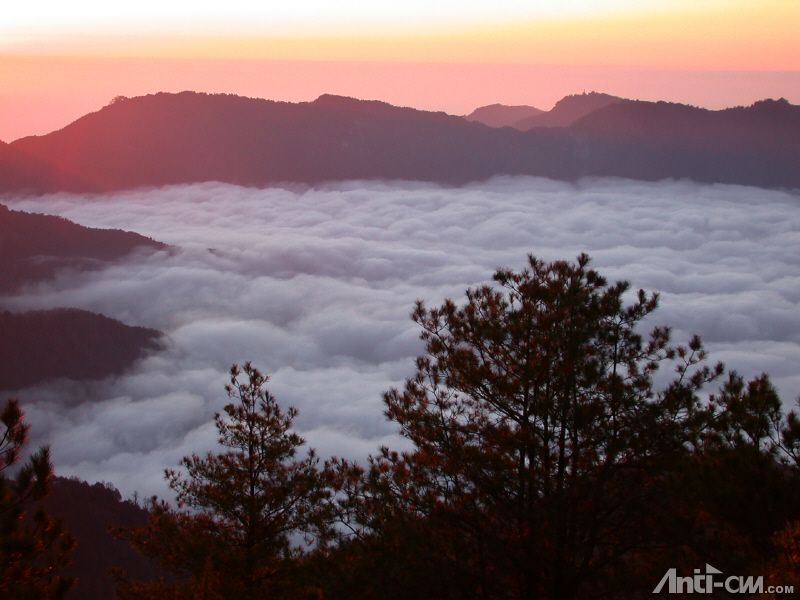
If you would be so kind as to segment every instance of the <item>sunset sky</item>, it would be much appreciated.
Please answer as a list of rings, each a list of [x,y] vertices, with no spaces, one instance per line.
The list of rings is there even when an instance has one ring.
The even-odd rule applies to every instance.
[[[594,89],[633,98],[674,100],[713,108],[750,103],[762,97],[784,97],[800,103],[800,3],[796,0],[541,0],[536,2],[447,0],[359,1],[302,0],[255,3],[241,0],[176,2],[151,0],[123,3],[77,0],[70,2],[32,0],[3,7],[0,30],[0,139],[7,141],[56,129],[85,113],[100,108],[115,96],[190,89],[295,101],[312,99],[322,93],[336,93],[461,114],[486,103],[531,104],[546,109],[565,94]]]

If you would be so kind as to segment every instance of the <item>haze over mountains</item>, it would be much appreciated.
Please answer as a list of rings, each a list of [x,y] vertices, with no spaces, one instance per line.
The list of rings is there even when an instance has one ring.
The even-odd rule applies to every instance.
[[[512,127],[493,127],[461,117],[392,106],[386,103],[325,95],[312,102],[290,103],[231,96],[182,92],[118,100],[54,133],[17,140],[0,152],[0,191],[64,191],[94,192],[207,181],[259,186],[288,182],[309,184],[346,179],[410,179],[457,185],[501,175],[535,175],[570,181],[585,176],[615,176],[646,180],[672,178],[773,187],[800,187],[800,108],[783,100],[758,102],[751,106],[714,111],[684,105],[624,100],[604,94],[584,94],[564,98],[551,111],[528,115]],[[499,107],[477,111],[487,122],[505,125],[509,118]],[[10,164],[31,164],[21,177]],[[515,107],[509,112],[530,111],[530,107]]]

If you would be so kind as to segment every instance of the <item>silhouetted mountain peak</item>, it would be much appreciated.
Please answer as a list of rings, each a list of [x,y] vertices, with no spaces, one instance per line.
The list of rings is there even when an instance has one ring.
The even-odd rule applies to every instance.
[[[497,103],[477,108],[464,118],[470,121],[479,122],[492,127],[502,127],[509,126],[514,127],[516,123],[522,120],[533,116],[542,114],[544,111],[535,107],[526,105],[506,105]]]
[[[791,112],[797,109],[797,105],[792,105],[786,98],[782,97],[777,99],[764,99],[754,102],[749,108],[754,112],[777,113],[786,113]]]
[[[312,102],[312,104],[337,108],[358,108],[365,105],[372,104],[372,105],[379,104],[389,107],[390,105],[384,102],[372,100],[364,100],[353,97],[326,93],[321,95]]]
[[[562,110],[569,106],[579,106],[583,108],[588,107],[598,107],[607,105],[613,103],[622,101],[623,98],[601,92],[591,91],[578,94],[570,94],[557,101],[554,106],[553,110],[557,109]]]
[[[623,98],[604,93],[592,91],[592,92],[568,95],[558,101],[550,111],[520,120],[513,126],[522,130],[527,130],[537,127],[566,127],[597,110],[613,104],[623,102]]]
[[[374,116],[387,117],[398,116],[439,114],[444,115],[444,113],[435,113],[407,107],[396,106],[380,100],[369,100],[333,94],[323,94],[307,105],[316,108]]]

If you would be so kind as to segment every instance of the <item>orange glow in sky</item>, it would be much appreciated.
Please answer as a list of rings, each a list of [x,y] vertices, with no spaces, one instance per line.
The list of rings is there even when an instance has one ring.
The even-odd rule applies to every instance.
[[[70,2],[27,2],[5,7],[0,27],[0,137],[7,142],[23,135],[47,132],[107,103],[114,96],[189,89],[291,100],[309,100],[322,93],[336,93],[461,114],[487,103],[531,104],[547,109],[563,95],[592,89],[634,98],[675,100],[715,108],[783,95],[796,104],[800,97],[800,0],[628,0],[452,1],[359,2],[355,0],[252,3],[241,0],[178,2],[143,0],[125,4],[79,0]]]

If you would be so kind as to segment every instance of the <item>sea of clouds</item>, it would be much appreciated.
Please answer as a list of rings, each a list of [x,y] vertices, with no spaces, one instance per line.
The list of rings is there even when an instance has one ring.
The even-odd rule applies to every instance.
[[[132,230],[172,245],[171,251],[133,257],[100,272],[70,275],[0,302],[13,311],[68,306],[99,312],[132,324],[153,327],[166,333],[166,349],[144,359],[124,376],[88,383],[57,382],[22,391],[21,398],[33,428],[33,443],[50,443],[59,474],[112,482],[125,494],[166,494],[162,471],[187,454],[212,449],[216,439],[211,417],[227,402],[223,389],[231,363],[249,360],[272,377],[270,388],[282,404],[299,407],[298,429],[320,453],[362,459],[382,444],[398,447],[403,443],[383,414],[382,393],[413,373],[413,358],[422,350],[417,328],[408,315],[418,297],[433,305],[447,297],[462,298],[465,288],[488,282],[496,267],[522,268],[529,252],[545,259],[571,259],[586,250],[609,280],[628,279],[634,287],[661,292],[661,306],[647,325],[671,324],[677,341],[699,332],[713,356],[747,376],[769,371],[788,406],[800,393],[800,196],[799,192],[680,182],[645,183],[614,179],[587,179],[574,184],[516,176],[458,188],[418,183],[351,182],[309,189],[255,189],[212,183],[94,196],[61,194],[2,200],[13,208],[61,215],[83,225]]]

